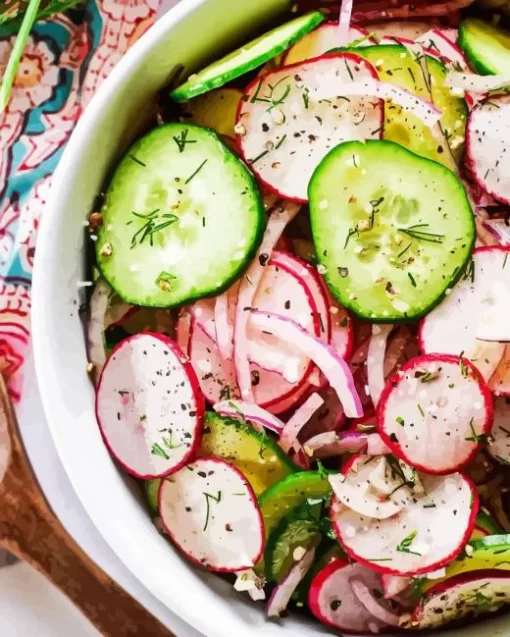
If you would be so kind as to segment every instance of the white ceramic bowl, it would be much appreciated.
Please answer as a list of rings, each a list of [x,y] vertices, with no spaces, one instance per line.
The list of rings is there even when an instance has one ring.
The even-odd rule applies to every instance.
[[[214,575],[198,571],[188,564],[154,528],[130,479],[118,470],[103,444],[94,416],[94,393],[86,372],[87,359],[82,326],[78,311],[82,295],[77,285],[84,275],[84,221],[91,210],[94,200],[117,157],[142,127],[157,91],[166,84],[174,65],[182,63],[192,71],[213,55],[230,49],[233,43],[278,14],[288,5],[288,0],[183,0],[134,45],[116,67],[86,110],[70,140],[53,180],[51,201],[46,211],[39,233],[33,288],[33,334],[37,374],[47,418],[62,462],[79,497],[97,527],[111,547],[139,580],[168,607],[208,637],[275,637],[279,635],[318,635],[327,632],[316,623],[290,617],[279,625],[265,620],[263,605],[248,602],[227,583]],[[483,637],[510,636],[509,621],[503,617],[462,630],[462,636]]]

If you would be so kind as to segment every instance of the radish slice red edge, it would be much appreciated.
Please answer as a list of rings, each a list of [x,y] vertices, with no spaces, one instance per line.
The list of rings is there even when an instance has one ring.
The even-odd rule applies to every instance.
[[[267,613],[269,617],[280,617],[281,613],[285,611],[292,595],[312,565],[315,555],[315,547],[311,547],[297,563],[293,565],[289,572],[283,580],[273,591],[269,600],[268,605]]]
[[[325,566],[314,578],[311,583],[308,595],[308,603],[311,611],[316,618],[324,624],[346,633],[377,633],[386,625],[371,614],[360,601],[352,589],[351,582],[360,579],[372,590],[382,591],[380,575],[374,571],[360,564],[352,563],[338,559]]]
[[[484,343],[476,338],[477,330],[485,309],[489,309],[498,300],[494,298],[493,287],[495,282],[500,282],[510,289],[510,268],[506,264],[509,258],[510,248],[499,246],[488,246],[475,249],[464,275],[439,305],[435,308],[421,321],[419,333],[420,348],[425,354],[441,353],[458,355],[462,354],[473,362],[482,374],[485,380],[489,380],[501,361],[505,347],[503,343]]]
[[[468,360],[450,355],[429,355],[413,358],[390,378],[381,396],[377,414],[378,429],[386,445],[400,458],[420,471],[436,475],[442,475],[459,470],[473,459],[490,430],[493,422],[493,406],[490,391],[478,370]]]
[[[105,366],[99,380],[96,396],[96,416],[105,443],[110,452],[128,473],[143,479],[150,479],[167,475],[180,469],[195,453],[199,446],[205,408],[204,398],[200,390],[197,377],[187,357],[174,341],[164,335],[145,332],[125,339],[114,349]]]
[[[250,319],[250,313],[243,308],[253,306],[253,301],[264,274],[264,269],[270,258],[273,250],[287,225],[299,211],[300,206],[292,203],[284,207],[275,209],[270,216],[262,242],[255,259],[251,263],[240,284],[234,331],[234,359],[237,379],[243,400],[254,402],[249,362],[248,357],[247,335],[248,323]]]
[[[420,479],[423,490],[406,486],[401,478],[399,490],[388,496],[394,504],[396,513],[385,511],[387,503],[380,500],[377,505],[381,511],[389,514],[383,519],[364,515],[356,512],[349,506],[364,507],[368,504],[368,498],[373,498],[375,504],[377,492],[381,495],[397,481],[399,472],[393,461],[388,465],[386,473],[379,475],[379,467],[385,461],[385,457],[374,460],[366,455],[356,455],[348,461],[342,471],[345,480],[334,484],[335,495],[332,502],[331,517],[333,527],[343,547],[351,558],[378,572],[406,576],[417,575],[435,571],[449,563],[458,556],[468,541],[474,528],[479,506],[479,496],[474,484],[465,474],[457,473],[439,477],[420,474]],[[373,484],[376,479],[380,484],[376,492]],[[343,495],[342,504],[338,499],[338,495]]]
[[[253,490],[242,474],[233,466],[220,458],[198,458],[162,482],[159,493],[159,510],[164,527],[177,547],[193,562],[216,572],[234,572],[250,568],[261,558],[264,545],[264,529],[262,516]]]
[[[215,404],[214,409],[218,414],[234,418],[241,418],[250,422],[256,429],[261,430],[264,428],[271,430],[275,433],[280,434],[284,428],[285,424],[280,419],[264,409],[252,403],[247,403],[243,401],[233,400],[227,400]]]
[[[510,577],[507,572],[495,569],[481,569],[462,573],[435,585],[421,599],[412,616],[404,627],[424,630],[442,627],[447,623],[467,617],[471,619],[475,616],[497,610],[510,602]]]
[[[508,148],[510,144],[510,131],[507,125],[510,117],[510,96],[506,95],[492,96],[480,104],[470,112],[466,130],[466,154],[468,167],[479,185],[496,200],[506,204],[510,203],[510,182],[507,177],[506,170],[507,161],[506,157]]]
[[[297,444],[297,437],[301,430],[306,424],[317,410],[323,405],[324,401],[317,393],[313,393],[295,412],[288,422],[284,426],[281,432],[279,441],[279,445],[286,454]]]
[[[251,320],[262,330],[267,330],[283,340],[293,344],[310,358],[324,374],[337,393],[347,416],[357,418],[363,416],[363,411],[359,397],[354,386],[352,375],[346,363],[330,346],[306,332],[296,323],[287,318],[257,311],[251,311]]]
[[[246,90],[240,105],[237,118],[238,144],[242,149],[243,157],[266,187],[288,200],[306,203],[308,185],[314,170],[330,149],[341,142],[380,138],[383,119],[382,102],[368,98],[364,94],[349,101],[339,98],[340,92],[335,93],[332,99],[318,97],[323,85],[329,85],[333,80],[347,86],[350,81],[377,77],[377,73],[371,64],[356,55],[334,53],[285,67],[255,80]]]

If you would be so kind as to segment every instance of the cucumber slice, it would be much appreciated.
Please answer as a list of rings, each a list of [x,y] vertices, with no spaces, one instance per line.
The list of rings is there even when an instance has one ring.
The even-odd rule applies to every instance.
[[[474,571],[488,569],[505,570],[510,570],[510,535],[493,535],[471,540],[466,547],[465,551],[460,558],[450,563],[446,568],[446,573],[444,578],[433,580],[425,579],[420,583],[419,588],[420,593],[423,594],[437,584],[459,574]]]
[[[510,72],[510,35],[505,31],[480,19],[470,18],[461,22],[459,29],[459,44],[464,52],[471,67],[482,75],[496,75]]]
[[[237,420],[221,417],[211,412],[207,412],[199,455],[221,457],[236,466],[250,483],[257,497],[268,488],[298,470],[288,457],[279,447],[275,441],[267,435],[257,431],[249,425]]]
[[[307,499],[327,498],[332,492],[327,475],[317,472],[305,471],[291,475],[276,483],[266,490],[259,499],[259,504],[262,512],[267,539],[288,512],[305,503]]]
[[[359,48],[346,49],[367,60],[375,66],[381,81],[393,84],[426,100],[432,99],[435,105],[444,112],[440,121],[451,149],[457,159],[461,157],[463,149],[468,109],[464,100],[452,94],[452,90],[443,84],[448,71],[438,59],[426,56],[427,65],[431,78],[431,95],[426,85],[421,66],[407,48],[398,44],[394,45],[389,44]],[[433,133],[419,118],[395,104],[386,105],[385,112],[384,138],[397,143],[422,156],[452,167],[450,155],[438,142]]]
[[[325,157],[313,175],[309,188],[311,227],[317,254],[332,294],[342,305],[362,318],[377,322],[389,322],[415,319],[431,310],[458,279],[471,253],[475,237],[474,217],[464,187],[454,174],[443,166],[419,156],[392,142],[371,140],[364,142],[347,142],[336,147]]]
[[[210,65],[196,74],[191,75],[185,83],[170,93],[170,97],[177,102],[183,102],[208,91],[222,86],[236,78],[257,68],[282,52],[321,23],[324,19],[323,13],[314,11],[294,19],[266,33]]]
[[[152,480],[144,481],[144,490],[147,504],[150,512],[153,517],[157,516],[159,512],[159,488],[161,483],[161,479],[156,479]]]
[[[266,217],[262,200],[254,179],[243,163],[221,142],[214,131],[189,124],[173,123],[155,128],[135,143],[128,151],[118,166],[108,188],[102,212],[104,223],[98,233],[96,248],[98,265],[107,281],[124,300],[140,306],[171,307],[204,296],[216,294],[230,285],[253,257],[262,237]]]
[[[296,561],[294,554],[295,550],[307,549],[313,545],[317,545],[321,536],[316,519],[292,519],[292,514],[284,518],[279,526],[271,535],[267,541],[265,552],[266,574],[267,580],[279,583],[284,579]]]

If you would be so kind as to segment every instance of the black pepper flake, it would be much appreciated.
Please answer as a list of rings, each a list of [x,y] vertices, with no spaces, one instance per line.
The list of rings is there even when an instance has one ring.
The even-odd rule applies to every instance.
[[[267,133],[269,130],[269,125],[266,123],[262,123],[262,131]]]
[[[393,432],[389,437],[391,441],[396,443],[398,442],[398,438],[397,437]]]
[[[257,386],[260,382],[260,375],[258,371],[256,370],[252,370],[251,373],[251,382],[252,386]]]
[[[269,256],[267,253],[263,253],[259,255],[259,262],[261,266],[265,266],[268,262],[269,260]]]
[[[225,525],[225,529],[227,532],[231,532],[233,531],[232,526],[228,523],[226,524]]]
[[[207,476],[207,475],[204,471],[200,471],[196,473],[198,474],[196,475],[198,475],[203,478],[206,478]]]
[[[338,267],[338,271],[339,275],[343,278],[347,277],[349,274],[349,269],[345,267]]]
[[[290,300],[289,300],[285,301],[285,302],[284,306],[286,310],[289,310],[291,306],[291,304]]]

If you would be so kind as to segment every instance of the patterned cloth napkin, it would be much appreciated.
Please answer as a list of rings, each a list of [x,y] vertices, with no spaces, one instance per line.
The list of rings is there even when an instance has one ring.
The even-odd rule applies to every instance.
[[[23,378],[23,366],[29,340],[30,326],[30,289],[37,229],[49,195],[52,175],[76,123],[97,89],[130,46],[153,24],[160,0],[88,0],[78,9],[38,23],[34,27],[23,56],[7,110],[0,114],[0,371],[8,378],[10,391],[15,403],[19,401]],[[1,78],[15,38],[3,36],[0,27],[0,74]],[[163,0],[161,9],[167,9],[179,0]]]

